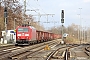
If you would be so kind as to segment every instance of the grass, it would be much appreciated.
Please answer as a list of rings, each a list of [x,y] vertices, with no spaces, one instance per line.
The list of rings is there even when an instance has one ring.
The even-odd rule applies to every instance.
[[[67,37],[65,41],[67,43],[74,44],[78,44],[79,42],[79,40],[74,38],[75,37]]]

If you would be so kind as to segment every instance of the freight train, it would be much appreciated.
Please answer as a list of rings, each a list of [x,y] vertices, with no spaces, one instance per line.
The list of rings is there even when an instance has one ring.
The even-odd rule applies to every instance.
[[[36,30],[33,26],[23,25],[25,26],[18,26],[16,29],[16,45],[21,44],[32,44],[36,43],[43,42],[56,39],[61,38],[61,35],[60,34],[56,34],[49,32]]]

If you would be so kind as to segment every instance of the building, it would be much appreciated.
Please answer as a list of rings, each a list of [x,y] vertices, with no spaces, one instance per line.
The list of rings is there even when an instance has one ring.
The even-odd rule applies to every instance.
[[[3,43],[5,39],[5,35],[6,33],[6,37],[7,43],[14,43],[16,40],[16,32],[15,34],[14,30],[8,30],[5,32],[6,31],[2,31]]]

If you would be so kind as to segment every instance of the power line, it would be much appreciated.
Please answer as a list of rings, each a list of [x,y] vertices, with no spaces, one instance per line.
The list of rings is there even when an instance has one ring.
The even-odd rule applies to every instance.
[[[28,0],[28,1],[27,5],[31,7],[32,9],[36,8],[38,9],[38,8],[34,6],[32,7],[31,3],[30,5],[30,0]],[[28,3],[29,3],[29,4],[28,5]],[[35,4],[34,3],[34,5],[35,5]],[[33,7],[34,7],[35,8],[33,8]]]
[[[46,15],[46,13],[41,7],[39,3],[38,3],[34,0],[38,6],[42,9],[42,10]]]

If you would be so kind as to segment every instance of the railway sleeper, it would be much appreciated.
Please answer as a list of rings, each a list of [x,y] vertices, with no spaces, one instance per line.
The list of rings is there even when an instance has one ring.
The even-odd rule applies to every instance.
[[[63,59],[65,54],[65,51],[63,52],[61,56],[57,56],[58,52],[58,50],[53,56],[53,58],[58,59]]]
[[[17,59],[21,60],[25,58],[27,58],[25,57],[31,53],[29,52],[25,52],[21,54],[14,56],[8,58],[14,60],[16,59],[19,60]]]
[[[10,59],[12,59],[13,56],[16,56],[22,54],[26,52],[28,52],[28,48],[27,51],[25,48],[24,50],[20,50],[15,52],[15,51],[11,53],[8,57]]]

